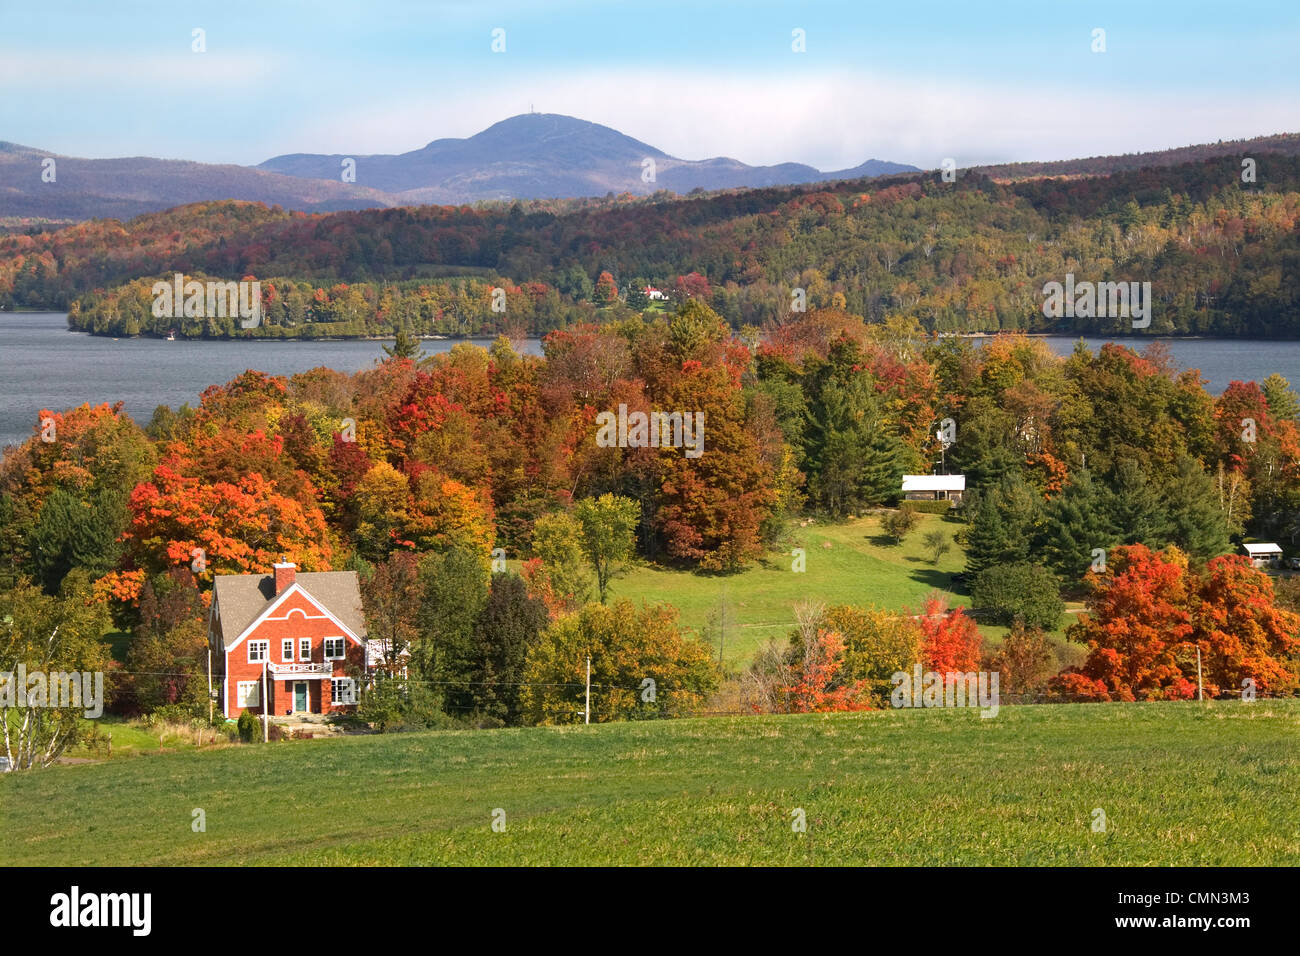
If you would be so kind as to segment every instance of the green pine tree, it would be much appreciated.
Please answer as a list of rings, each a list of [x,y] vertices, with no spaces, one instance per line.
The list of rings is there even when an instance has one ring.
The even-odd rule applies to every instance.
[[[1169,520],[1166,511],[1167,503],[1163,500],[1159,489],[1151,483],[1138,463],[1131,459],[1123,459],[1116,466],[1109,489],[1107,509],[1121,544],[1141,543],[1152,549],[1161,548],[1171,540]]]
[[[990,566],[1028,561],[1033,544],[1038,538],[1043,521],[1043,505],[1038,493],[1020,477],[1013,475],[972,495],[966,506],[968,526],[962,534],[967,553],[966,573],[976,574]]]
[[[1213,479],[1204,472],[1197,460],[1189,456],[1181,456],[1176,465],[1176,472],[1166,486],[1165,496],[1170,540],[1191,556],[1204,560],[1227,552],[1230,547],[1227,523]]]
[[[1047,566],[1066,583],[1079,581],[1092,565],[1094,549],[1108,549],[1115,541],[1115,532],[1109,519],[1104,489],[1095,482],[1085,467],[1076,472],[1063,492],[1048,503],[1045,509],[1042,554]]]

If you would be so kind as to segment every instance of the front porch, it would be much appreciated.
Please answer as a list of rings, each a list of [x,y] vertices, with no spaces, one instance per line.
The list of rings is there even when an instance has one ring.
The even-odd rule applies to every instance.
[[[331,681],[342,676],[335,672],[333,662],[298,662],[268,665],[268,681],[269,713],[274,719],[285,718],[297,720],[309,719],[314,716],[323,717],[334,704]]]

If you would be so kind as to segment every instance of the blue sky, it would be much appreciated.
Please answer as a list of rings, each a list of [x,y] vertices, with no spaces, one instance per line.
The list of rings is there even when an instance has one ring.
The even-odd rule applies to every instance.
[[[0,138],[73,156],[143,155],[252,164],[283,152],[400,153],[444,136],[466,136],[530,107],[604,123],[684,159],[729,155],[753,164],[798,160],[828,171],[875,157],[935,168],[947,156],[962,164],[1117,153],[1300,130],[1300,1],[1132,0],[1113,2],[745,2],[417,2],[413,0],[224,0],[220,2],[0,2]],[[192,53],[192,29],[206,31],[206,53]],[[1106,52],[1091,52],[1093,29],[1105,29]],[[493,29],[505,29],[505,53],[491,52]],[[805,31],[806,53],[791,51],[794,29]]]

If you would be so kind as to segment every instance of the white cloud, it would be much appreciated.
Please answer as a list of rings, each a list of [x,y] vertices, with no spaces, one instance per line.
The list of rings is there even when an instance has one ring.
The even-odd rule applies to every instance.
[[[1140,98],[1113,91],[1024,89],[1001,86],[966,86],[865,73],[835,72],[792,78],[787,74],[755,75],[630,71],[572,72],[524,83],[517,74],[457,89],[437,88],[425,94],[365,104],[340,105],[338,113],[280,127],[262,158],[289,151],[400,153],[444,136],[468,136],[505,117],[528,111],[530,102],[538,112],[561,113],[601,123],[683,159],[702,159],[724,154],[754,165],[798,161],[826,170],[853,167],[871,157],[935,168],[949,155],[961,166],[990,162],[1068,158],[1141,151],[1300,129],[1300,115],[1289,97],[1258,95],[1245,102],[1232,93],[1191,98],[1147,92]]]
[[[144,55],[119,55],[72,53],[5,53],[0,56],[0,82],[7,87],[6,96],[17,96],[24,87],[33,94],[76,93],[92,90],[97,94],[117,92],[134,97],[143,89],[153,89],[173,94],[179,90],[216,91],[227,89],[249,89],[266,82],[277,66],[265,56],[211,51],[203,53],[185,52]]]

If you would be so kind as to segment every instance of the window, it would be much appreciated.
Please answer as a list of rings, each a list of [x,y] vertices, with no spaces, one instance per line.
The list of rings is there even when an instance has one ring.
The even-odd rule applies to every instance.
[[[282,661],[289,662],[293,660],[294,643],[293,639],[284,639],[282,642]]]
[[[299,641],[299,658],[303,661],[310,661],[311,657],[311,643],[310,638],[301,638]]]
[[[237,685],[237,705],[242,708],[260,707],[260,681],[240,681]]]
[[[324,657],[326,661],[343,659],[345,656],[345,641],[343,637],[326,637],[323,642],[324,646]]]
[[[266,640],[248,641],[248,662],[251,663],[263,662],[267,660],[269,655],[269,641]]]
[[[334,678],[332,682],[332,703],[337,704],[356,704],[356,684],[352,678]]]

